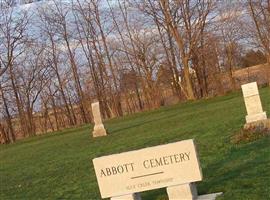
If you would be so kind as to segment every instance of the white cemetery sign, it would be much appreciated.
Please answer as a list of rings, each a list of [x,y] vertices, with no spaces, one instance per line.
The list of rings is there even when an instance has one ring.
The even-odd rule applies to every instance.
[[[247,112],[246,121],[248,123],[254,122],[256,121],[263,120],[267,119],[266,112],[263,111],[261,102],[258,89],[257,84],[256,82],[252,82],[241,86],[243,94]]]
[[[94,124],[93,137],[95,137],[106,136],[107,134],[106,129],[105,129],[103,124],[102,121],[100,110],[99,102],[95,102],[97,103],[93,103],[91,104],[92,110],[92,112],[94,120],[95,126]]]
[[[95,171],[102,198],[106,198],[111,197],[111,199],[128,200],[141,199],[137,193],[150,190],[166,187],[170,199],[180,198],[192,199],[197,196],[196,186],[191,183],[203,180],[195,147],[193,140],[186,140],[178,142],[162,145],[129,152],[101,157],[93,159]],[[208,197],[214,199],[213,195]]]

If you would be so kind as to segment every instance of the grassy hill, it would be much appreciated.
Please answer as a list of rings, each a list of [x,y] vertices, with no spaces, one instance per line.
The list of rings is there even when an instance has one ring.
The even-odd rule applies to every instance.
[[[203,181],[197,184],[199,195],[214,192],[225,192],[220,199],[235,200],[265,200],[270,199],[270,137],[266,137],[250,143],[232,144],[229,139],[245,124],[245,107],[241,93],[234,93],[227,96],[176,105],[162,108],[154,111],[141,113],[119,119],[108,120],[104,123],[111,135],[105,137],[93,139],[91,136],[92,126],[87,126],[23,140],[11,145],[1,145],[0,150],[0,199],[6,200],[21,199],[31,200],[44,199],[82,199],[100,200],[100,196],[91,160],[96,157],[151,146],[187,139],[194,138],[197,144],[199,156],[204,177]],[[165,189],[146,192],[142,194],[144,200],[158,200],[167,199]],[[260,90],[264,110],[270,115],[270,88],[265,88]]]

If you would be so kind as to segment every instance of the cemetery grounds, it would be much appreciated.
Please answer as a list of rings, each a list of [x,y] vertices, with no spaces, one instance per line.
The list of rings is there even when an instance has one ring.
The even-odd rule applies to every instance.
[[[121,118],[105,121],[106,128],[110,134],[106,137],[92,138],[92,126],[88,125],[41,136],[37,136],[19,141],[13,145],[0,145],[0,199],[6,200],[21,199],[33,200],[42,199],[90,199],[94,200],[101,199],[92,163],[92,159],[100,156],[127,151],[194,138],[196,143],[203,174],[203,181],[197,183],[198,193],[203,194],[218,192],[225,194],[217,199],[236,200],[265,200],[270,199],[270,136],[264,136],[253,141],[236,143],[232,142],[232,138],[244,125],[246,112],[243,97],[239,91],[226,96],[192,102],[188,102],[166,107],[149,112],[139,113]],[[142,200],[167,200],[165,189],[161,189],[142,193]],[[260,90],[260,94],[264,110],[270,115],[270,89],[267,87]]]

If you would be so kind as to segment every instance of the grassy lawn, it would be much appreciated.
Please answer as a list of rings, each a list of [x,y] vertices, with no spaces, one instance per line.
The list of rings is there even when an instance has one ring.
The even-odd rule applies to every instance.
[[[18,199],[23,200],[51,199],[90,200],[101,199],[91,160],[96,157],[151,146],[187,139],[194,138],[197,145],[199,156],[204,177],[203,181],[197,184],[199,194],[205,194],[215,192],[225,192],[220,199],[233,200],[265,200],[270,199],[270,137],[265,137],[253,142],[236,145],[230,142],[230,137],[244,125],[246,112],[241,93],[234,93],[227,96],[176,105],[162,108],[154,111],[141,113],[119,119],[111,120],[104,122],[110,134],[106,137],[92,139],[91,134],[92,126],[85,126],[56,133],[26,139],[11,145],[0,145],[0,200]],[[143,200],[167,200],[165,189],[160,190],[149,191],[142,194]],[[265,109],[270,117],[270,88],[265,88],[260,90],[264,111]]]

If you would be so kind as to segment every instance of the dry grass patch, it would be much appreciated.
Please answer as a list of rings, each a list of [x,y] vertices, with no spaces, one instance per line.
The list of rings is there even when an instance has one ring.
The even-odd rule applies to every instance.
[[[235,144],[251,142],[261,138],[264,137],[270,136],[270,128],[265,126],[261,123],[256,126],[250,126],[247,128],[243,128],[238,132],[235,133],[231,138],[231,142]]]

